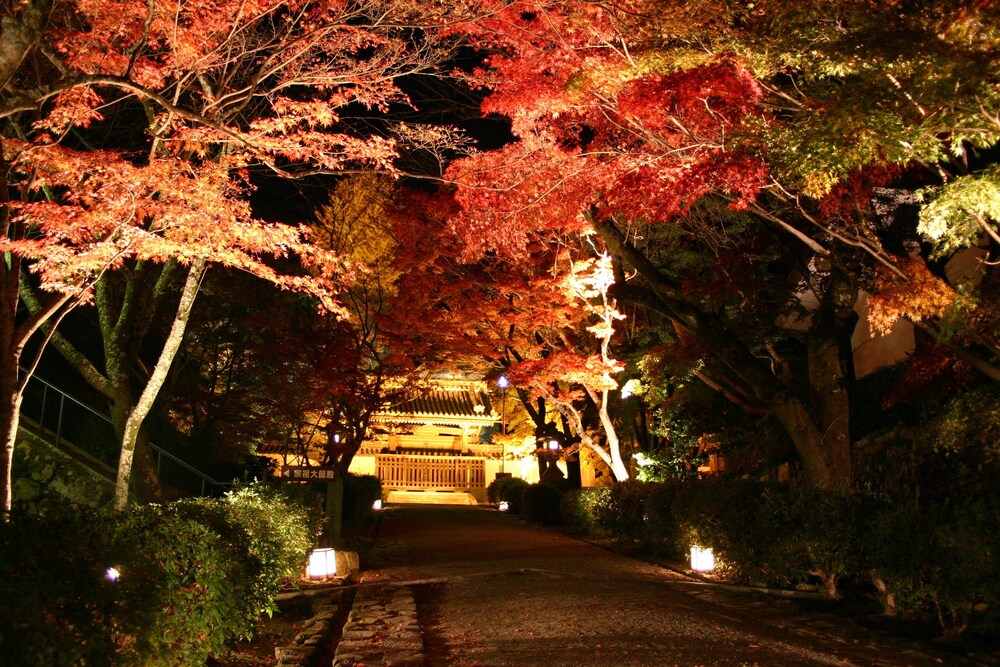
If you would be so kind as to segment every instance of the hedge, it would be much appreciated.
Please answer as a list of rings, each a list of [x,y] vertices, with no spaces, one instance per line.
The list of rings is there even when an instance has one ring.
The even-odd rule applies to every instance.
[[[714,549],[718,574],[729,581],[790,588],[814,586],[832,599],[841,595],[843,581],[856,587],[873,585],[884,603],[884,612],[912,620],[936,622],[947,635],[1000,632],[1000,500],[995,493],[965,492],[956,487],[948,497],[917,500],[909,496],[893,498],[867,493],[850,494],[779,483],[737,479],[716,478],[658,483],[628,482],[611,486],[570,491],[562,497],[560,511],[563,524],[591,537],[614,537],[631,545],[640,544],[646,551],[683,562],[692,543]]]
[[[5,595],[0,598],[0,654],[12,664],[51,665],[200,665],[231,642],[252,633],[259,615],[273,611],[274,597],[286,579],[299,576],[319,523],[309,507],[288,499],[278,490],[258,484],[234,491],[222,499],[187,500],[161,505],[135,506],[118,515],[64,505],[42,516],[17,515],[0,527],[0,576],[6,583]],[[112,566],[121,574],[114,582],[106,574]]]

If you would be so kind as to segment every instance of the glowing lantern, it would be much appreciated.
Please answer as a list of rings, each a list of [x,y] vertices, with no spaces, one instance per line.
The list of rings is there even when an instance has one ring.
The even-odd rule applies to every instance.
[[[700,572],[709,572],[715,569],[715,560],[713,552],[711,548],[705,548],[697,546],[692,546],[690,550],[690,566],[692,570]]]
[[[381,499],[378,499],[374,501],[372,506],[373,510],[381,510],[383,506],[383,503]]]
[[[504,512],[509,510],[509,505],[508,501],[500,501],[499,505],[498,506],[499,511],[500,511]]]
[[[118,581],[120,577],[120,571],[115,567],[108,567],[106,573],[105,578],[110,581]]]
[[[324,579],[336,575],[337,570],[336,565],[336,557],[335,550],[331,548],[314,549],[310,554],[307,566],[307,576],[311,579]]]

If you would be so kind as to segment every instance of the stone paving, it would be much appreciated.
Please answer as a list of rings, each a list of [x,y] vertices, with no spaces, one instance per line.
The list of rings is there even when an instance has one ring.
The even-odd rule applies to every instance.
[[[336,649],[333,663],[334,667],[372,667],[378,665],[386,667],[422,667],[425,663],[423,639],[417,617],[417,608],[412,589],[408,586],[381,585],[360,588],[357,593],[340,642]]]

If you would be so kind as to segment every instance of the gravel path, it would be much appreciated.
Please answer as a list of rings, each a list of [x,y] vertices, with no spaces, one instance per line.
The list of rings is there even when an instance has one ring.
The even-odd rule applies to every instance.
[[[380,653],[377,641],[393,642],[392,632],[366,633],[372,640],[366,657],[363,646],[354,645],[342,665],[521,666],[634,666],[758,665],[763,666],[820,665],[910,665],[973,664],[935,656],[907,643],[875,637],[834,617],[799,614],[794,604],[707,586],[653,564],[619,555],[483,507],[400,505],[386,509],[371,562],[365,564],[361,588],[367,598],[413,598],[423,642],[422,654],[410,643],[405,653]],[[354,613],[359,628],[369,620],[383,626],[385,610]]]

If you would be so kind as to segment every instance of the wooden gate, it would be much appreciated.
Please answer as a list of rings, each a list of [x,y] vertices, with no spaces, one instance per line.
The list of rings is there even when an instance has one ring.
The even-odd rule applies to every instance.
[[[485,488],[485,457],[377,454],[376,459],[378,476],[385,490],[458,491],[466,491],[481,490]]]

